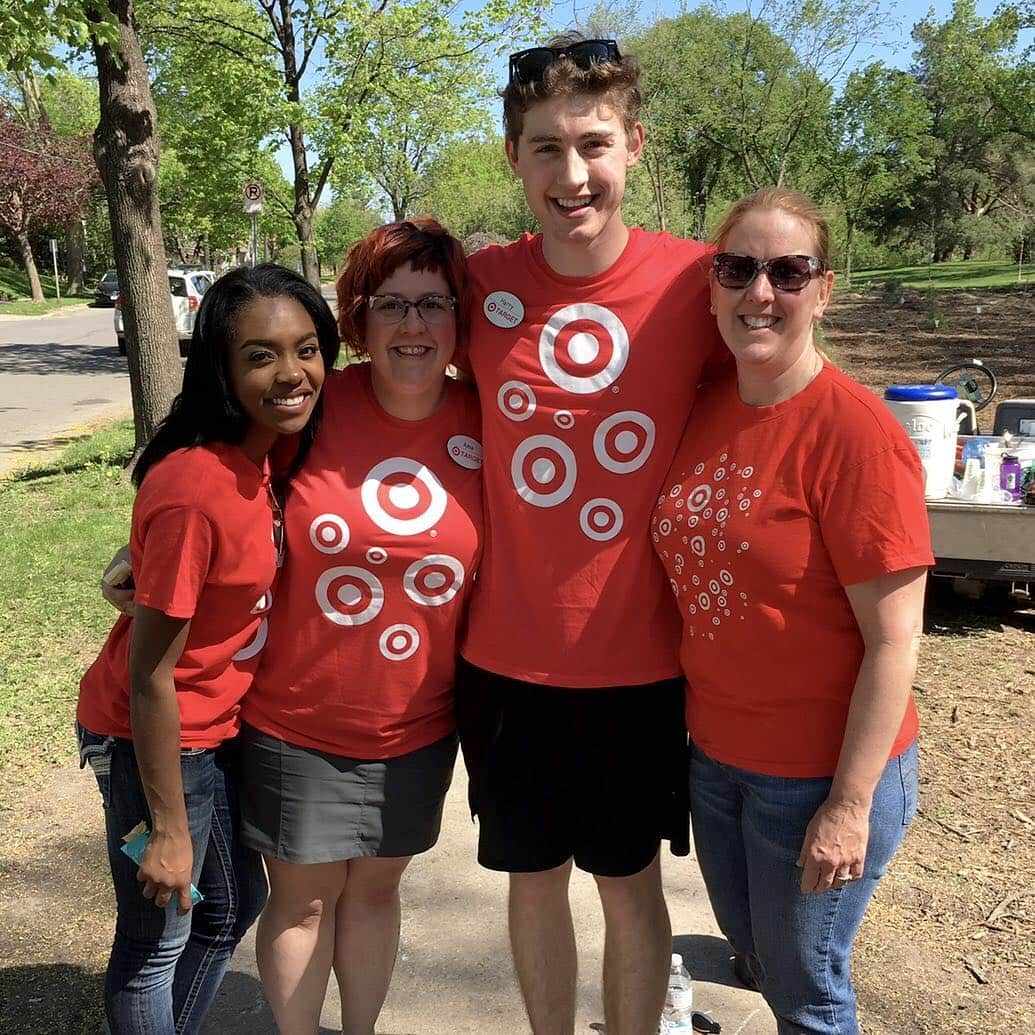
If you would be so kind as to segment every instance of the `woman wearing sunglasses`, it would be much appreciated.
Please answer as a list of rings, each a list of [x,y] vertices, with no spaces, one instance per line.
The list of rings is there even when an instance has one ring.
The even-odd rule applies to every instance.
[[[326,422],[284,503],[287,550],[260,670],[243,707],[243,841],[265,857],[270,883],[270,901],[260,921],[256,944],[260,974],[281,1035],[315,1035],[331,970],[340,985],[343,1035],[371,1034],[392,977],[400,930],[399,882],[411,858],[435,845],[457,750],[453,711],[453,683],[458,633],[480,552],[482,514],[480,429],[474,393],[444,374],[466,330],[469,288],[462,246],[432,219],[418,219],[381,226],[354,247],[337,282],[340,332],[359,361],[329,376],[325,392]]]
[[[921,632],[925,570],[932,560],[919,459],[903,431],[876,396],[833,367],[816,347],[815,330],[833,290],[828,225],[817,207],[797,192],[770,188],[738,201],[719,228],[711,281],[711,307],[736,366],[725,378],[702,389],[653,518],[651,538],[667,571],[683,623],[682,661],[687,680],[686,715],[691,738],[691,812],[696,852],[718,922],[735,951],[738,976],[756,982],[776,1016],[780,1034],[849,1035],[858,1031],[849,962],[853,940],[875,887],[903,837],[916,808],[918,719],[910,690]]]

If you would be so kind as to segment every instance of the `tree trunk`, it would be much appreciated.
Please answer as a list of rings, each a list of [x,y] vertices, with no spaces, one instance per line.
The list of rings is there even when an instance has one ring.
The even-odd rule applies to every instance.
[[[94,157],[106,190],[128,349],[128,360],[136,436],[134,461],[168,411],[181,383],[179,357],[168,282],[158,200],[159,143],[156,113],[135,24],[132,0],[108,0],[109,8],[118,20],[121,39],[119,53],[94,40],[100,98],[100,121],[94,135]]]
[[[36,264],[27,232],[21,231],[15,235],[22,261],[29,283],[32,301],[40,303],[45,300]]]
[[[79,294],[83,291],[85,279],[85,234],[82,219],[74,219],[67,227],[65,233],[65,249],[67,282],[67,293],[69,297]]]
[[[850,219],[846,219],[845,271],[845,281],[847,285],[851,285],[852,279],[852,257],[854,241],[854,222]]]

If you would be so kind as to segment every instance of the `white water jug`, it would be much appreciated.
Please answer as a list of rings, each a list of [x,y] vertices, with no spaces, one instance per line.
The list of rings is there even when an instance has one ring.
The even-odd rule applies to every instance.
[[[911,439],[919,454],[924,471],[925,500],[941,499],[947,495],[951,485],[955,463],[958,425],[967,409],[973,414],[973,403],[959,401],[955,386],[939,384],[921,385],[892,385],[885,390],[884,397],[886,404]]]

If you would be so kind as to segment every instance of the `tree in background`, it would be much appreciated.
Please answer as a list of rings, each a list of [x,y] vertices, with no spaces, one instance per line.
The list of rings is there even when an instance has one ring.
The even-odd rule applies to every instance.
[[[1020,30],[1033,24],[1032,13],[1015,4],[1005,4],[988,20],[977,16],[974,0],[956,0],[950,18],[939,24],[931,14],[915,26],[912,34],[918,46],[912,72],[922,89],[931,113],[931,133],[937,142],[931,176],[917,186],[917,200],[907,224],[914,237],[925,241],[933,262],[949,260],[957,252],[968,259],[975,244],[975,226],[998,213],[1005,215],[1008,201],[1022,191],[1024,163],[1035,153],[1035,119],[1033,115],[1031,53],[1019,48]]]
[[[380,216],[364,199],[342,196],[337,196],[326,206],[320,209],[316,218],[316,241],[325,266],[335,270],[340,268],[350,247],[382,222]]]
[[[29,235],[44,226],[63,227],[77,219],[88,203],[94,179],[88,144],[82,137],[59,138],[47,128],[29,125],[12,110],[0,108],[0,228],[15,242],[28,279],[33,301],[42,302],[44,297]]]
[[[428,191],[424,199],[427,210],[435,215],[457,236],[463,239],[477,232],[488,232],[512,239],[535,229],[536,223],[526,203],[520,182],[509,168],[502,137],[488,134],[484,138],[455,140],[442,150],[428,170]]]
[[[818,180],[825,194],[838,200],[846,227],[843,262],[845,281],[851,283],[855,235],[859,227],[876,228],[874,214],[892,205],[904,211],[911,205],[911,191],[918,179],[930,171],[933,142],[928,133],[931,117],[919,86],[909,74],[876,63],[850,75],[840,97],[834,102],[827,125],[827,146]]]

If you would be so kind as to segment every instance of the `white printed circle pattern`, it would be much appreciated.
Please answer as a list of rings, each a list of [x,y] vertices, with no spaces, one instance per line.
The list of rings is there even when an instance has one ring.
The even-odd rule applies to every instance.
[[[601,466],[612,473],[627,474],[636,471],[646,463],[652,453],[656,431],[654,422],[649,416],[637,411],[622,411],[603,420],[594,433],[594,453]]]
[[[404,623],[400,623],[388,627],[384,630],[379,638],[378,644],[380,652],[387,660],[397,662],[404,661],[413,656],[421,644],[419,632],[412,626]]]
[[[608,387],[621,375],[629,357],[629,340],[627,332],[620,319],[608,309],[591,303],[578,303],[563,307],[553,314],[542,330],[539,341],[539,358],[543,371],[552,382],[562,389],[578,395],[592,394]],[[570,334],[566,333],[570,325],[581,322],[597,324],[599,330],[580,329]]]
[[[329,569],[322,574],[316,584],[315,591],[316,599],[325,618],[336,624],[344,626],[359,626],[372,621],[381,612],[384,602],[384,589],[382,583],[373,575],[360,568],[351,566],[341,566]]]
[[[587,537],[598,542],[608,541],[616,537],[621,531],[624,521],[624,516],[620,507],[615,501],[602,497],[588,500],[580,510],[579,521],[580,527]]]
[[[261,652],[267,642],[269,629],[268,619],[264,617],[260,622],[255,634],[248,644],[238,650],[232,657],[232,661],[243,661],[251,659]]]
[[[525,421],[532,417],[536,409],[536,397],[531,387],[523,382],[515,380],[511,380],[502,384],[497,394],[497,404],[502,413],[513,421],[518,422]]]
[[[361,498],[365,511],[378,527],[393,534],[403,536],[419,534],[432,528],[444,515],[447,504],[447,494],[437,478],[426,466],[405,457],[393,457],[380,462],[366,475],[361,490]]]
[[[515,451],[511,464],[512,481],[521,499],[534,506],[545,508],[557,506],[569,498],[574,490],[577,472],[576,458],[572,449],[558,438],[548,435],[534,435],[522,441]]]
[[[408,597],[416,603],[433,607],[444,605],[453,599],[462,587],[465,575],[463,566],[456,558],[443,554],[435,554],[413,562],[406,570],[403,580],[403,588]]]
[[[350,540],[350,532],[349,527],[345,519],[335,513],[323,513],[314,518],[310,525],[309,532],[310,541],[317,550],[325,554],[336,554],[346,549]]]

